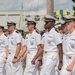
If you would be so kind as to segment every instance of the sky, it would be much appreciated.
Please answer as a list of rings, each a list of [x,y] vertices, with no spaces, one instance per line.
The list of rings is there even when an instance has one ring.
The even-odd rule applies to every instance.
[[[28,14],[46,14],[47,12],[46,7],[47,9],[46,5],[47,7],[47,0],[0,0],[0,10],[22,10],[22,5],[23,7],[23,11],[27,12],[25,13]],[[66,9],[66,10],[71,12],[72,10],[73,12],[72,8],[74,4],[73,4],[72,0],[54,0],[54,11],[62,9]]]

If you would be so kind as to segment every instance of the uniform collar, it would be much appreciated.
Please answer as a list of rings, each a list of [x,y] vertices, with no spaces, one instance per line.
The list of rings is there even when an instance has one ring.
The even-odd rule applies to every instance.
[[[4,34],[3,32],[1,36],[5,35]]]
[[[54,27],[48,32],[51,33],[56,30],[54,28]]]
[[[74,34],[75,36],[75,30],[70,34],[73,35]]]
[[[17,31],[15,30],[14,29],[13,33],[10,34],[13,34]]]
[[[34,29],[32,33],[29,34],[34,34],[36,31]]]

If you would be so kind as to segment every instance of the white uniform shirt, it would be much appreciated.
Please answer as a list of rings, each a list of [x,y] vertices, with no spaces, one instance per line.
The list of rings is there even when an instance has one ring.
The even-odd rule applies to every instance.
[[[4,32],[0,37],[0,52],[3,51],[5,52],[6,48],[5,50],[5,47],[8,46],[8,39],[4,34]]]
[[[68,34],[63,34],[62,42],[63,52],[64,53],[66,53],[67,45],[66,47],[67,43],[67,40]]]
[[[74,54],[75,56],[75,29],[67,38],[67,45],[66,54]]]
[[[15,52],[16,50],[17,43],[21,43],[22,39],[21,34],[15,30],[13,33],[8,36],[9,44],[9,52]]]
[[[25,40],[22,36],[22,43],[21,41],[23,47],[25,44]]]
[[[33,34],[28,33],[25,38],[25,45],[26,45],[28,50],[38,50],[38,49],[37,45],[41,44],[41,35],[36,32],[36,30],[35,30],[31,33]]]
[[[53,28],[48,32],[44,33],[42,37],[42,43],[44,46],[44,50],[47,51],[57,51],[58,50],[57,45],[61,43],[62,43],[60,34],[56,32],[54,28]]]

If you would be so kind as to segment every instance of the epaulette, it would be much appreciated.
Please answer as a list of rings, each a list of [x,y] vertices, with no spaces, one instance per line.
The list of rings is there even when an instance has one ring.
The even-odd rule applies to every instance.
[[[36,31],[38,34],[40,33],[36,30]]]
[[[19,31],[16,31],[16,33],[19,33]]]
[[[41,36],[46,32],[44,31],[42,31],[41,34]]]
[[[4,35],[7,37],[5,33]]]

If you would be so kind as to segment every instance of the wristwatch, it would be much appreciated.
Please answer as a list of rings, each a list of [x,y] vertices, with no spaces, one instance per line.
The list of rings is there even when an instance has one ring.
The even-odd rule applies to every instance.
[[[42,62],[42,60],[37,60],[40,62]]]
[[[14,59],[17,59],[17,56],[14,56]]]
[[[4,59],[9,59],[7,57]]]
[[[59,63],[64,63],[61,61],[63,60],[59,61]]]

